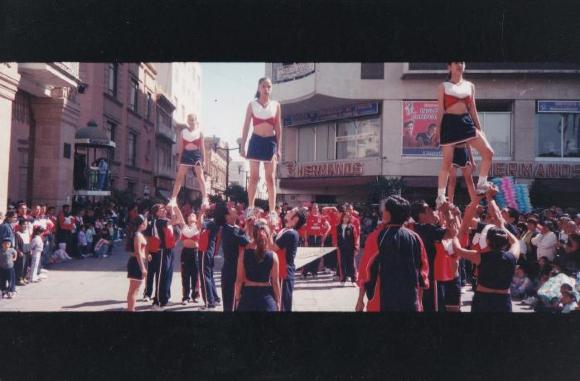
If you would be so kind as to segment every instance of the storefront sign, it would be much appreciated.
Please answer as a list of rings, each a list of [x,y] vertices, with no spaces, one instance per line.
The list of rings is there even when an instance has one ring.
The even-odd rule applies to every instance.
[[[273,65],[272,79],[274,83],[283,82],[300,78],[310,74],[315,71],[315,63],[296,63],[286,64],[278,63]]]
[[[537,100],[537,113],[580,113],[580,101],[564,101],[542,100]]]
[[[364,162],[360,161],[348,162],[336,161],[334,162],[310,163],[303,163],[289,162],[283,163],[283,169],[286,169],[281,177],[296,178],[321,177],[335,177],[358,176],[363,176],[365,167]]]
[[[416,156],[440,156],[439,142],[437,136],[437,112],[438,104],[434,101],[403,101],[402,152],[403,155]]]
[[[349,105],[327,109],[320,110],[285,116],[283,119],[283,126],[296,126],[317,123],[327,121],[374,115],[379,114],[379,102],[367,102],[369,103],[364,103]]]
[[[501,177],[506,176],[511,176],[521,178],[528,178],[532,179],[537,178],[580,178],[580,163],[559,163],[537,162],[493,162],[490,173],[491,176]]]

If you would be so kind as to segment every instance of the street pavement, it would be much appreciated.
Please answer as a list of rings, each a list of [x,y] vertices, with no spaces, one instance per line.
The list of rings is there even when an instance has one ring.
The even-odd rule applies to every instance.
[[[124,250],[122,242],[118,242],[111,256],[107,258],[75,260],[53,265],[49,268],[48,277],[40,282],[19,287],[14,299],[0,299],[0,311],[44,312],[55,311],[75,312],[98,311],[123,311],[126,307],[126,297],[129,283],[126,277],[126,263],[129,257]],[[353,312],[359,289],[349,282],[344,285],[332,279],[332,274],[321,274],[314,278],[309,276],[306,280],[299,276],[295,283],[295,290],[293,296],[293,311],[320,311]],[[172,283],[170,304],[164,309],[168,311],[222,311],[221,305],[212,310],[204,310],[202,302],[195,304],[181,305],[181,275],[179,269],[179,249],[175,249],[174,274]],[[462,311],[470,311],[473,294],[467,285],[462,296]],[[138,301],[136,309],[140,311],[152,311],[150,303]],[[529,307],[514,302],[514,312],[529,312]],[[221,297],[220,280],[220,273],[216,270],[215,277],[218,293]]]

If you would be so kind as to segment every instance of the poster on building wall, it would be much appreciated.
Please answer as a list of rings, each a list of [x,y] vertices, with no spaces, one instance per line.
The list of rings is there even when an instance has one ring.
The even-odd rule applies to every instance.
[[[440,156],[439,141],[437,135],[437,108],[438,106],[436,101],[403,101],[402,150],[402,154],[412,156]]]

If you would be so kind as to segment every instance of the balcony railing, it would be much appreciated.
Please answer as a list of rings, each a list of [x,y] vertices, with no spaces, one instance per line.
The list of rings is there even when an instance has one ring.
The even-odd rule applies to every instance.
[[[171,179],[175,179],[176,177],[176,171],[174,167],[168,167],[160,165],[155,165],[154,172],[154,176],[161,177],[163,177]]]
[[[173,128],[163,123],[158,123],[156,127],[156,135],[167,139],[174,143],[176,142],[176,134]]]
[[[19,73],[26,79],[32,82],[48,88],[69,87],[76,88],[80,82],[79,75],[79,62],[51,62],[49,63],[19,63],[18,66]]]
[[[52,65],[70,75],[78,79],[79,77],[79,62],[53,62]]]

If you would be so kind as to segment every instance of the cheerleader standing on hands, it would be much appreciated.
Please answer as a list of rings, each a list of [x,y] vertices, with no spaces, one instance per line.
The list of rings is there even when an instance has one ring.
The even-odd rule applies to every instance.
[[[269,202],[269,218],[272,223],[277,222],[278,217],[275,211],[276,194],[275,183],[276,166],[281,156],[280,149],[282,141],[281,122],[281,108],[278,102],[270,98],[272,83],[269,78],[264,77],[259,80],[257,92],[253,101],[248,105],[244,122],[241,146],[241,156],[247,158],[250,162],[250,180],[248,186],[248,201],[247,216],[252,215],[253,211],[257,185],[259,181],[259,174],[260,162],[264,163]],[[253,132],[250,138],[247,153],[245,149],[251,120],[253,127]]]
[[[463,75],[465,68],[465,62],[448,62],[449,78],[438,87],[438,110],[437,117],[443,158],[438,180],[438,193],[436,201],[438,207],[446,201],[446,190],[449,173],[453,159],[454,149],[456,145],[468,142],[470,146],[476,149],[482,158],[476,191],[477,195],[483,195],[490,187],[487,178],[491,165],[494,152],[481,129],[475,102],[475,86],[470,82],[463,79]]]
[[[180,157],[177,174],[169,206],[177,206],[177,196],[183,183],[188,170],[192,167],[199,183],[200,191],[202,195],[202,207],[206,208],[209,204],[207,199],[203,164],[205,157],[205,151],[204,140],[199,123],[195,114],[189,114],[187,117],[187,127],[180,132],[181,137],[178,141],[179,146],[178,150]]]

